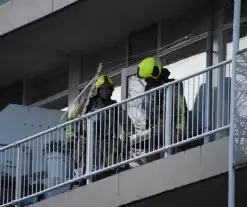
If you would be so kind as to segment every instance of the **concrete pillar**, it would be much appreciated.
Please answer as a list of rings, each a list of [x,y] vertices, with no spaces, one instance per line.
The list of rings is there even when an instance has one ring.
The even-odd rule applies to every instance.
[[[211,71],[206,74],[206,84],[205,82],[206,87],[205,91],[205,95],[204,120],[204,132],[208,132],[211,128],[211,114],[212,106],[211,102],[212,98],[212,84],[213,75]],[[207,32],[206,53],[207,51],[206,62],[206,67],[209,67],[213,65],[213,20],[213,16],[211,16],[210,23]],[[207,136],[204,138],[204,142],[205,144],[211,141],[210,138],[210,136]],[[213,12],[211,12],[211,15],[213,15]]]
[[[78,104],[77,102],[73,104],[73,102],[78,95],[79,93],[79,87],[81,76],[81,68],[82,64],[81,57],[79,56],[73,56],[75,57],[71,57],[69,67],[69,73],[68,90],[68,105],[69,107],[68,116],[70,116],[72,111],[77,105]]]
[[[213,25],[214,34],[213,37],[213,52],[214,50],[213,57],[213,64],[216,64],[221,62],[225,60],[226,58],[226,45],[224,41],[224,33],[222,29],[224,25],[224,0],[220,1],[220,5],[216,5],[219,11],[215,17],[214,16]],[[214,99],[217,104],[218,105],[214,106],[214,110],[213,114],[215,114],[214,124],[213,128],[217,127],[217,128],[222,126],[222,117],[224,108],[223,105],[223,93],[224,91],[223,80],[225,77],[225,70],[222,68],[217,68],[213,73],[213,84],[217,89],[217,97],[215,92]]]
[[[224,41],[223,30],[220,30],[223,28],[224,24],[224,10],[221,10],[214,18],[213,30],[215,31],[213,37],[213,52],[214,50],[213,59],[213,64],[216,64],[225,60],[226,56],[226,50]]]

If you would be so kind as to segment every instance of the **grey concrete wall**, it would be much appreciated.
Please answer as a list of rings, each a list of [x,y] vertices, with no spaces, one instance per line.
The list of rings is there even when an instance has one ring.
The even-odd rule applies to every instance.
[[[37,0],[10,0],[10,1],[2,5],[0,5],[0,35],[4,34],[8,32],[24,25],[45,16],[70,4],[78,0],[41,0],[43,1]]]
[[[157,49],[158,35],[158,24],[153,24],[148,27],[143,29],[139,31],[137,31],[130,35],[129,40],[129,52],[130,56],[148,52],[151,50],[153,50]],[[136,57],[132,57],[129,59],[130,61],[138,59]],[[143,55],[145,56],[152,55],[152,53],[147,53],[149,54]]]
[[[184,207],[226,207],[228,204],[228,176],[226,172],[225,174],[191,185],[176,189],[172,191],[166,192],[153,197],[129,204],[126,205],[126,207],[179,207],[183,206]],[[236,202],[235,207],[246,207],[246,193],[247,180],[246,176],[247,170],[246,165],[245,168],[236,171]]]
[[[126,204],[165,192],[171,190],[215,176],[219,175],[227,171],[228,163],[227,157],[228,149],[228,139],[226,138],[206,145],[159,160],[153,162],[130,170],[108,178],[77,189],[67,193],[46,200],[33,206],[38,207],[45,207],[49,206],[58,207],[82,207],[114,207]]]
[[[118,68],[124,67],[126,62],[125,58],[126,56],[126,43],[124,40],[119,42],[112,46],[107,47],[102,50],[91,55],[87,55],[83,56],[82,79],[81,77],[82,82],[87,81],[93,78],[95,74],[99,63],[103,63],[103,67],[101,71],[106,72],[113,69]]]
[[[62,91],[67,89],[68,87],[68,73],[69,65],[65,63],[60,65],[59,65],[50,70],[45,71],[42,73],[28,80],[28,92],[29,104],[42,100]]]

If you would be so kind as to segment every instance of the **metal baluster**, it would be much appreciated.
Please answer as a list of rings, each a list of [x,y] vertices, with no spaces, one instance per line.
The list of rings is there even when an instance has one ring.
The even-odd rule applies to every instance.
[[[2,176],[4,172],[3,173],[4,169],[5,165],[4,167],[3,154],[3,150],[0,150],[0,162],[3,167],[1,172],[0,170],[1,175],[0,173],[0,189],[3,189],[4,189],[2,185]],[[1,200],[3,197],[3,190],[1,190],[0,193]],[[4,205],[4,201],[2,201],[3,203]]]
[[[49,137],[48,140],[49,138],[48,144],[48,146],[49,156],[51,152],[50,148],[51,138],[51,132],[49,132]],[[49,189],[51,185],[49,185],[53,183],[50,183],[50,178],[48,177],[48,187]],[[51,175],[47,175],[49,176]],[[49,167],[49,166],[48,165],[48,167]],[[48,170],[49,172],[49,169]]]
[[[184,118],[185,110],[184,112],[185,107],[184,96],[184,89],[185,91],[183,82],[181,82],[182,86],[182,92],[181,96],[182,102],[182,110],[181,108],[182,118],[181,117],[182,121],[181,119],[182,127],[182,141],[184,141],[184,136],[185,138],[184,131],[184,122],[185,122]],[[177,95],[180,97],[180,94]],[[179,104],[180,106],[180,101]],[[180,127],[180,122],[179,125]],[[181,88],[181,85],[180,86]],[[179,117],[179,114],[178,115]]]
[[[93,137],[94,131],[93,126],[92,117],[88,117],[90,118],[87,118],[87,148],[87,167],[86,165],[87,174],[90,174],[92,172],[93,154]],[[88,185],[92,180],[92,177],[90,177],[92,176],[88,177],[87,181]]]
[[[214,127],[214,116],[215,112],[214,101],[215,96],[214,91],[214,84],[212,84],[211,88],[212,86],[212,116],[211,114],[212,120],[212,130],[216,129]]]
[[[111,124],[110,126],[111,120],[110,116],[111,114],[110,108],[108,111],[108,147],[107,151],[108,153],[108,157],[107,155],[108,161],[107,159],[108,165],[106,166],[110,166],[110,151],[111,151],[110,147],[111,141],[110,130]]]
[[[98,150],[99,146],[98,148],[98,114],[94,115],[96,116],[95,125],[95,136],[94,147],[95,151],[94,149],[95,153],[94,157],[95,159],[95,169],[98,170],[100,169],[100,167],[98,163],[97,162],[97,157],[101,156],[100,155],[100,151],[98,152],[99,148]],[[98,156],[97,154],[98,153]]]
[[[147,95],[144,96],[144,101],[145,107],[144,105],[145,111],[145,130],[147,127],[146,128],[147,122]],[[146,139],[144,134],[144,153],[146,153]]]
[[[99,142],[100,140],[99,146],[100,144],[99,149],[99,167],[101,170],[101,162],[102,150],[101,152],[102,148],[101,150],[102,142],[102,112],[100,112],[100,133]]]
[[[77,148],[76,152],[77,152],[76,156],[76,160],[77,166],[76,167],[79,173],[80,171],[80,157],[79,159],[80,151],[80,126],[79,121],[73,122],[75,123],[76,131],[75,129],[76,137],[76,150]]]
[[[165,132],[166,130],[165,141],[165,146],[167,147],[171,145],[171,115],[172,99],[172,86],[170,86],[167,88],[166,101],[166,127]],[[165,154],[165,158],[166,157],[170,154],[170,150],[167,150]]]
[[[230,73],[231,75],[230,70],[230,64],[228,64],[229,72],[228,87],[228,107],[227,111],[228,113],[227,120],[228,120],[227,124],[230,124],[230,101],[231,97],[230,99],[231,93],[231,82]]]
[[[209,130],[209,120],[210,106],[210,102],[211,98],[210,95],[211,95],[210,91],[210,87],[211,79],[210,81],[211,74],[210,76],[211,71],[207,71],[209,72],[206,72],[206,83],[205,83],[207,88],[206,89],[206,97],[204,101],[205,103],[205,131],[208,132]],[[210,140],[209,141],[209,136],[206,136],[204,139],[204,143],[208,143]]]
[[[117,118],[118,116],[117,127],[117,159],[116,157],[117,161],[118,163],[119,161],[119,145],[120,133],[119,132],[120,120],[119,115],[120,117],[120,112],[119,105],[116,107],[118,107]]]
[[[177,136],[177,140],[175,141],[179,142],[179,130],[180,116],[179,117],[180,111],[180,83],[178,83],[178,91],[175,95],[177,96],[177,124],[176,122],[177,126],[176,124]],[[167,115],[166,118],[167,120]]]
[[[150,131],[149,134],[149,139],[148,146],[149,144],[148,148],[148,152],[150,152],[151,148],[150,150],[151,146],[150,147],[151,143],[150,141],[152,132],[151,119],[151,112],[152,114],[151,109],[152,101],[151,92],[149,95],[149,113],[148,111],[149,115],[149,127],[148,127]]]
[[[31,142],[29,139],[28,143],[28,147],[29,151],[28,156],[29,154],[28,169],[28,193],[27,191],[28,194],[26,195],[30,195],[30,189],[29,191],[30,181],[30,177],[32,177],[32,166],[31,168],[32,164],[32,159],[31,146]]]
[[[162,139],[163,143],[163,148],[165,145],[165,138],[166,140],[165,131],[166,117],[166,107],[167,109],[166,104],[167,98],[166,89],[164,86],[163,90],[164,98],[165,101],[163,101],[163,121],[165,121],[165,124],[163,124],[163,135]]]
[[[197,120],[196,124],[197,128],[197,135],[199,135],[199,110],[200,96],[200,74],[198,77],[198,92],[197,107]]]
[[[42,189],[42,175],[44,171],[44,169],[42,169],[42,159],[43,155],[42,157],[43,152],[42,154],[43,146],[43,139],[42,141],[43,137],[42,135],[40,138],[41,139],[40,152],[41,153],[39,157],[39,159],[40,163],[39,161],[40,168],[40,172],[39,170],[40,174],[40,181],[39,179],[40,185],[40,190],[39,191],[43,190]]]
[[[75,176],[74,172],[76,168],[76,161],[77,163],[76,154],[76,129],[77,131],[76,127],[76,123],[74,121],[73,123],[74,126],[73,129],[74,127],[73,132],[73,179]]]
[[[84,125],[85,121],[84,119],[80,119],[81,126],[82,130],[82,144],[81,142],[82,149],[81,154],[82,170],[84,176],[86,173],[84,170],[85,169],[86,161],[85,154],[86,156],[85,149],[86,151],[85,146],[85,140],[87,140],[85,137],[85,130],[84,126],[85,127]]]
[[[188,85],[187,83],[188,87],[188,90],[187,88],[188,92],[188,104],[186,109],[187,111],[187,122],[186,120],[187,124],[187,139],[189,139],[189,128],[190,124],[189,113],[190,101],[189,103],[190,93],[189,87],[190,89],[189,85],[190,87],[190,79],[188,79]],[[184,98],[185,100],[185,97]]]
[[[55,179],[55,184],[54,183],[54,179],[55,167],[53,164],[52,169],[52,187],[55,185],[56,185],[56,181]],[[50,153],[53,153],[55,146],[55,135],[53,130],[52,134],[53,148],[52,147],[53,151]],[[54,156],[53,159],[55,160]],[[37,173],[36,174],[37,176]],[[37,181],[37,178],[36,179]]]
[[[224,74],[222,80],[223,78],[223,85],[222,89],[223,95],[222,93],[223,97],[223,103],[222,112],[221,123],[221,127],[224,126],[225,126],[225,118],[224,120],[225,114],[225,86],[226,88],[225,83],[225,79],[226,75],[225,68],[226,67],[222,66],[223,74]]]
[[[8,174],[7,175],[8,179],[7,186],[8,189],[7,194],[7,200],[9,200],[9,195],[10,181],[10,171],[9,173],[10,169],[9,168],[8,170]],[[8,150],[8,160],[9,166],[11,164],[10,159],[11,152],[10,151],[10,147]],[[10,168],[10,166],[8,167]]]
[[[137,142],[136,137],[137,139],[137,135],[136,133],[135,143],[135,147],[134,152],[135,150],[135,155],[136,157],[137,149]],[[139,148],[141,148],[141,142],[139,142]],[[136,116],[137,118],[137,113],[138,113],[136,109]],[[132,126],[131,128],[131,134],[132,132]],[[127,114],[128,114],[128,113],[127,112]]]
[[[115,126],[115,115],[116,117],[115,110],[115,106],[113,109],[113,127],[112,125],[113,129],[113,134],[112,132],[113,138],[113,145],[112,158],[113,164],[115,164],[119,162],[117,162],[115,163],[115,141],[116,137]],[[116,146],[118,146],[117,144]]]
[[[154,113],[153,122],[153,128],[154,126],[153,135],[153,139],[152,137],[153,143],[152,142],[153,147],[152,151],[156,150],[155,149],[155,145],[156,133],[155,134],[156,130],[156,91],[155,91],[151,93],[154,93],[154,97],[153,95],[154,99],[154,110],[153,115]]]
[[[5,178],[6,174],[6,172],[4,169],[4,186],[3,190],[4,188],[3,196],[3,200],[4,202],[6,198],[5,197],[5,193],[6,195],[5,191],[6,187],[6,176]],[[7,155],[6,156],[7,151],[6,153],[7,150],[5,148],[4,153],[4,160],[3,158],[4,162],[2,162],[7,164],[6,160],[7,161],[6,157]],[[5,167],[7,167],[6,165]]]
[[[66,135],[64,138],[64,129],[67,129],[65,128],[67,127],[63,128],[62,126],[61,131],[61,135],[63,142],[64,140],[65,147],[64,145],[65,149],[65,164],[64,162],[65,170],[64,168],[65,172],[64,181],[62,182],[66,182],[67,180],[67,161],[68,157],[67,144]],[[45,144],[46,142],[46,133],[45,135]],[[65,141],[64,139],[65,137]]]
[[[159,106],[158,111],[158,144],[157,149],[161,148],[160,147],[160,127],[161,123],[160,120],[160,116],[161,102],[161,91],[160,93],[161,89],[159,89],[159,101],[158,108]],[[164,123],[163,121],[162,123]]]
[[[20,160],[20,145],[17,145],[17,156],[16,171],[16,187],[15,191],[16,190],[15,192],[16,198],[14,199],[18,200],[20,197],[20,185],[19,181],[20,175],[19,177],[20,162],[19,164]]]
[[[36,166],[36,175],[35,173],[36,177],[36,179],[35,180],[37,184],[38,181],[38,177],[39,173],[38,175],[39,171],[39,162],[38,164],[39,157],[38,150],[39,152],[38,147],[39,143],[38,145],[38,139],[37,139],[37,138],[33,140],[35,141],[36,140],[36,164],[35,162]],[[35,191],[36,195],[38,191],[38,186],[36,183],[36,193]]]
[[[14,177],[14,168],[13,164],[12,165],[11,176],[12,181],[11,179],[11,188],[10,195],[11,193],[10,197],[11,201],[15,198],[13,198],[14,192],[13,191],[14,187],[13,189]],[[12,159],[12,163],[13,163],[13,157],[15,160],[15,149],[13,149],[12,154],[13,152]],[[17,163],[16,165],[16,171],[17,169]],[[22,166],[21,163],[20,166]]]
[[[175,127],[176,127],[175,122],[175,105],[176,107],[175,103],[176,99],[175,100],[176,90],[175,85],[173,85],[171,86],[172,90],[172,144],[176,143],[175,142],[175,135],[176,137],[175,132],[176,134]],[[163,126],[164,126],[165,120],[164,118],[163,122]],[[164,110],[165,112],[165,107]],[[164,134],[163,135],[164,137]]]
[[[106,161],[106,111],[104,111],[104,138],[103,143],[104,147],[103,158],[103,166],[105,169],[106,165],[105,167]]]
[[[202,101],[202,119],[201,120],[202,124],[201,122],[202,129],[202,133],[204,133],[204,116],[205,112],[204,109],[205,99],[206,101],[205,96],[205,81],[204,80],[205,74],[202,74],[202,80],[203,78],[202,83],[203,88]]]
[[[193,97],[192,101],[193,99],[192,104],[192,128],[191,126],[192,130],[192,137],[194,137],[194,93],[195,83],[195,79],[193,76],[193,82],[192,95],[192,99]],[[198,91],[199,93],[199,90]]]
[[[72,140],[72,136],[71,138],[72,131],[72,127],[70,122],[69,127],[69,153],[70,157],[69,162],[69,177],[71,180],[71,176],[73,180],[74,175],[73,177],[74,174],[72,174],[72,177],[71,174],[71,167],[72,163],[70,162],[74,162],[72,150],[72,145],[71,147],[72,143],[71,144]],[[73,173],[73,170],[72,172]]]
[[[123,150],[124,136],[124,131],[123,127],[124,123],[123,125],[124,121],[124,116],[123,112],[124,108],[122,108],[121,113],[122,122],[121,125],[122,131],[121,129],[122,133],[121,131],[122,138],[121,145],[121,161],[125,160],[124,159],[123,156],[123,152],[124,148]]]
[[[128,112],[127,114],[128,110],[127,103],[126,104],[126,110],[124,111],[125,113],[126,123],[125,121],[126,125],[126,129],[125,132],[126,130],[125,137],[125,160],[128,160],[128,147],[129,135],[129,131],[128,127],[129,123],[127,122],[129,122],[128,117]]]

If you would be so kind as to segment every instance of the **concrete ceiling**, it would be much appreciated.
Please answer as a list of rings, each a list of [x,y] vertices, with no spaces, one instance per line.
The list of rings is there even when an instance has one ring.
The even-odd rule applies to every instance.
[[[196,8],[205,4],[208,0],[201,0],[199,5],[197,0],[175,0],[171,1],[165,0],[109,0],[88,0],[84,1],[80,1],[68,7],[31,24],[6,34],[0,37],[0,86],[9,84],[36,71],[42,70],[51,64],[62,61],[66,61],[66,56],[75,53],[86,54],[95,52],[106,46],[111,45],[124,38],[133,31],[140,29],[162,19],[168,19]]]

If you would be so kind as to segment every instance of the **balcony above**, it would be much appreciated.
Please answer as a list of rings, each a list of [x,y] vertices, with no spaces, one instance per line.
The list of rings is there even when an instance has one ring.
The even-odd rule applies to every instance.
[[[0,63],[1,72],[0,85],[6,85],[29,74],[60,61],[66,61],[67,56],[73,54],[89,54],[115,43],[126,38],[132,32],[162,20],[166,20],[172,18],[200,7],[204,7],[209,2],[204,0],[199,3],[195,0],[189,0],[185,1],[181,0],[168,1],[154,0],[150,1],[144,0],[130,0],[124,1],[102,0],[97,0],[77,1],[69,6],[58,9],[73,2],[72,0],[63,1],[53,0],[40,1],[38,0],[32,1],[22,0],[20,1],[8,2],[0,6],[0,32],[3,36],[0,36]]]

